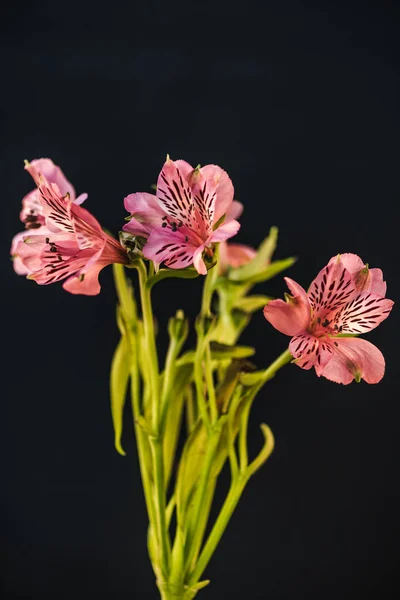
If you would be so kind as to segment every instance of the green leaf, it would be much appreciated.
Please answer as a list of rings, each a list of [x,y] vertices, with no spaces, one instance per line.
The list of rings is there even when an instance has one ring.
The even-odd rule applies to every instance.
[[[296,257],[291,257],[284,259],[275,261],[262,270],[257,272],[250,276],[246,279],[246,283],[254,284],[266,281],[277,275],[279,273],[293,265],[297,261]],[[235,272],[232,272],[232,277],[235,277]]]
[[[255,348],[248,346],[238,346],[228,345],[216,342],[210,342],[211,355],[212,359],[217,360],[221,360],[234,358],[238,359],[242,358],[246,358],[255,354]]]
[[[115,439],[115,447],[119,454],[124,455],[126,454],[121,445],[121,438],[123,426],[123,412],[126,398],[130,372],[131,353],[127,336],[121,337],[114,354],[111,365],[110,380],[110,386],[111,408]]]
[[[264,380],[265,376],[265,371],[253,371],[255,372],[242,373],[240,376],[240,383],[241,383],[245,386],[250,387],[254,386],[260,383]]]
[[[242,311],[246,313],[252,313],[263,308],[273,298],[263,295],[250,295],[252,296],[243,297],[236,300],[234,304],[234,308]]]
[[[228,276],[232,281],[248,281],[258,273],[264,269],[271,259],[277,245],[278,233],[278,228],[274,227],[271,227],[268,237],[262,242],[258,249],[255,257],[248,263],[238,268],[231,270]]]
[[[248,346],[232,346],[219,343],[214,341],[210,343],[211,355],[211,359],[215,361],[227,360],[234,358],[240,359],[241,358],[246,358],[255,354],[255,348]],[[183,366],[194,362],[196,357],[196,351],[187,351],[177,360],[177,366]]]
[[[162,280],[168,278],[174,278],[193,279],[198,277],[199,273],[194,268],[180,269],[170,269],[162,268],[153,276],[148,279],[146,285],[150,289],[157,283]]]

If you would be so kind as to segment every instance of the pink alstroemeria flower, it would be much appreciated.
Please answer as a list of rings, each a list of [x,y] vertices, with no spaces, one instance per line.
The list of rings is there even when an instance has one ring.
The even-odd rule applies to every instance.
[[[307,292],[298,284],[290,278],[284,278],[293,296],[287,296],[287,302],[279,299],[272,301],[264,308],[264,316],[276,329],[292,338],[289,345],[289,351],[295,358],[295,363],[303,369],[315,368],[317,374],[338,383],[348,384],[355,378],[358,382],[362,378],[368,383],[377,383],[383,378],[385,367],[385,360],[380,350],[368,341],[355,337],[340,337],[341,334],[361,334],[372,330],[388,317],[394,302],[385,298],[386,288],[381,269],[369,269],[356,254],[344,254],[332,258],[326,267],[320,271]]]
[[[76,204],[80,204],[87,198],[87,194],[82,194],[78,197],[76,197],[75,189],[65,176],[60,168],[54,164],[52,160],[47,158],[35,159],[25,165],[25,169],[30,173],[37,185],[39,181],[39,175],[42,174],[48,182],[56,184],[58,187],[62,196],[69,195],[70,200]],[[24,197],[22,201],[22,209],[20,213],[20,219],[25,225],[25,229],[34,230],[41,228],[41,234],[45,236],[48,232],[45,228],[45,221],[40,200],[39,190],[35,188]],[[13,238],[10,252],[13,259],[14,270],[20,275],[28,275],[29,271],[15,254],[17,245],[21,240],[29,234],[25,231],[19,233]]]
[[[74,203],[67,195],[63,197],[57,184],[48,182],[44,176],[40,175],[38,181],[40,212],[44,219],[44,223],[39,232],[25,235],[23,241],[17,242],[15,253],[29,273],[29,278],[34,280],[39,284],[44,285],[64,280],[63,288],[73,294],[96,295],[101,291],[98,277],[99,271],[108,264],[117,263],[125,264],[129,262],[126,252],[116,240],[104,232],[96,219],[86,210]]]
[[[125,198],[125,209],[131,213],[132,219],[122,228],[134,235],[148,238],[143,250],[144,256],[158,264],[164,262],[166,266],[175,269],[185,268],[193,263],[199,273],[205,275],[207,271],[203,258],[203,251],[212,254],[212,243],[226,240],[236,234],[240,227],[236,217],[241,211],[241,204],[233,200],[234,190],[232,183],[226,172],[216,165],[209,165],[195,169],[183,160],[172,161],[168,157],[158,178],[156,195],[142,192],[131,194]]]

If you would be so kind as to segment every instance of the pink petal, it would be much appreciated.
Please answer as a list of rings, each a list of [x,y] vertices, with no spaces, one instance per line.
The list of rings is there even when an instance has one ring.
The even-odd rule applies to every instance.
[[[256,250],[246,245],[233,243],[229,243],[222,241],[219,246],[219,265],[222,272],[224,272],[228,267],[237,268],[251,261],[256,256],[257,252]]]
[[[20,213],[20,219],[25,225],[26,229],[37,229],[45,223],[45,219],[43,215],[43,209],[40,200],[40,195],[38,190],[34,189],[23,198],[22,203],[22,209]]]
[[[211,235],[208,242],[215,242],[224,241],[228,239],[237,234],[240,228],[240,223],[235,220],[230,220],[229,222],[225,222],[216,229]]]
[[[357,272],[364,268],[365,266],[362,260],[358,255],[350,253],[346,253],[337,255],[333,256],[328,263],[328,265],[335,264],[339,259],[344,268],[346,268],[352,275]]]
[[[235,200],[234,200],[230,206],[228,207],[225,218],[225,222],[227,222],[234,219],[238,219],[241,215],[243,212],[243,208],[244,210],[243,204]]]
[[[165,163],[158,178],[157,185],[157,201],[164,213],[170,217],[177,223],[181,222],[188,227],[192,227],[195,219],[195,208],[191,188],[183,175],[172,160],[168,159]]]
[[[13,239],[10,251],[13,261],[13,265],[15,272],[19,275],[28,275],[31,273],[31,269],[24,263],[18,253],[18,248],[22,248],[24,254],[32,252],[28,249],[25,244],[20,246],[19,247],[19,243],[24,241],[24,239],[29,238],[36,237],[35,233],[29,230],[25,230],[15,235]],[[40,234],[42,237],[51,233],[44,225],[40,229]]]
[[[207,269],[203,259],[202,256],[204,250],[204,246],[199,246],[196,250],[193,257],[193,262],[194,266],[199,274],[202,275],[206,275],[207,273]]]
[[[357,291],[362,292],[369,292],[383,296],[386,294],[386,284],[383,280],[383,275],[382,270],[377,268],[369,269],[363,262],[361,258],[354,254],[347,253],[339,255],[340,261],[344,267],[348,270],[353,277]],[[328,264],[331,264],[337,260],[337,257],[333,257]]]
[[[45,181],[39,187],[39,191],[47,227],[56,233],[63,232],[75,235],[78,246],[82,249],[94,246],[99,246],[102,242],[104,235],[100,225],[93,215],[83,208],[61,197],[56,186]]]
[[[177,269],[180,268],[185,268],[189,266],[193,263],[193,258],[198,246],[192,243],[190,239],[185,236],[180,229],[174,232],[169,229],[153,229],[143,249],[144,256],[156,263],[160,263],[164,262],[168,267]]]
[[[31,175],[37,184],[38,185],[40,184],[39,175],[44,176],[49,182],[57,185],[60,191],[61,196],[69,195],[71,200],[74,201],[76,197],[75,189],[65,176],[60,168],[51,161],[53,160],[46,158],[34,159],[24,167]]]
[[[81,194],[74,200],[73,201],[75,205],[80,205],[88,198],[88,194],[86,193],[82,193],[84,194]]]
[[[322,320],[328,315],[349,302],[354,296],[356,292],[354,282],[350,273],[344,267],[340,259],[336,258],[334,261],[332,258],[328,265],[322,269],[312,283],[308,291],[308,297],[313,310],[313,318],[318,318]]]
[[[139,192],[128,195],[124,200],[125,209],[131,214],[135,215],[122,229],[134,235],[146,237],[150,234],[151,230],[155,227],[161,227],[166,216],[164,211],[160,206],[155,195],[143,192]]]
[[[364,289],[364,291],[368,291],[374,294],[385,296],[386,294],[387,287],[386,283],[383,279],[383,274],[382,269],[376,268],[369,269],[369,276],[367,280],[368,282],[367,286]]]
[[[105,265],[96,262],[85,274],[75,275],[66,280],[63,285],[63,288],[67,291],[73,294],[77,294],[93,296],[99,294],[101,287],[98,278],[99,272]]]
[[[393,301],[374,294],[364,292],[358,295],[347,304],[339,309],[332,319],[331,326],[337,325],[338,331],[345,333],[354,333],[358,334],[368,332],[376,327],[389,316],[394,303]]]
[[[307,329],[310,323],[310,314],[311,310],[307,295],[304,289],[292,279],[285,277],[285,280],[293,296],[289,297],[287,302],[280,299],[270,301],[264,309],[264,317],[279,331],[290,336],[294,336]]]
[[[177,169],[178,169],[182,176],[187,182],[190,186],[190,181],[194,171],[193,167],[187,162],[181,159],[177,159],[179,160],[173,161]]]
[[[326,365],[333,357],[333,346],[328,338],[318,338],[310,334],[306,331],[304,331],[293,337],[289,345],[289,351],[295,358],[295,363],[302,368],[308,370],[314,367],[318,376],[322,374],[323,370]]]
[[[215,205],[213,209],[214,214],[213,218],[213,222],[217,222],[224,214],[226,214],[233,201],[234,195],[234,188],[231,180],[226,172],[217,165],[206,165],[200,169],[201,176],[207,184],[207,188],[214,194],[215,192]]]
[[[368,341],[358,338],[332,338],[335,352],[333,357],[324,368],[322,375],[328,379],[338,383],[349,384],[356,377],[357,379],[362,378],[368,383],[372,384],[377,383],[382,379],[385,369],[385,361],[383,356],[379,349]]]

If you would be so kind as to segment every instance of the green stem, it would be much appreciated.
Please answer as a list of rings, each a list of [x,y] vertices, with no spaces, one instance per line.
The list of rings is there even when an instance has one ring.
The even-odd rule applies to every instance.
[[[154,465],[155,507],[155,514],[160,545],[160,561],[162,570],[164,577],[167,577],[169,569],[170,544],[166,519],[165,482],[164,475],[163,452],[162,440],[159,438],[150,438]]]
[[[152,423],[153,435],[148,436],[152,452],[154,472],[154,491],[155,517],[159,547],[161,570],[165,578],[168,574],[169,566],[170,544],[166,519],[166,502],[165,473],[163,455],[163,440],[161,436],[160,425],[161,410],[160,412],[159,376],[158,357],[156,348],[154,326],[150,290],[147,285],[147,273],[145,265],[141,261],[137,267],[139,275],[140,292],[144,327],[150,377],[149,381],[152,394]]]
[[[211,357],[211,352],[209,343],[205,341],[205,376],[208,394],[209,403],[210,407],[210,411],[211,423],[213,424],[217,421],[218,415],[217,401],[212,370]]]
[[[293,360],[293,357],[289,351],[290,350],[286,350],[264,371],[264,376],[261,382],[261,387],[276,374],[277,371],[287,364]]]
[[[210,432],[207,444],[207,449],[201,474],[198,488],[196,493],[192,516],[190,520],[187,543],[188,553],[186,563],[187,568],[190,569],[195,555],[198,548],[198,538],[204,534],[198,526],[201,514],[204,509],[207,492],[209,485],[210,474],[213,464],[221,432],[221,427],[213,427]]]
[[[129,322],[137,322],[137,312],[136,305],[133,293],[133,288],[131,282],[127,280],[125,273],[125,269],[124,265],[113,263],[113,272],[115,285],[119,302],[125,318]]]
[[[137,268],[139,275],[140,293],[145,335],[146,343],[148,354],[148,361],[150,373],[150,379],[152,394],[152,404],[153,428],[156,433],[158,433],[160,409],[159,394],[159,377],[158,358],[155,340],[154,326],[150,291],[146,284],[147,280],[147,275],[146,268],[143,262],[138,262]]]
[[[198,561],[193,571],[190,575],[188,581],[189,586],[196,584],[202,575],[210,560],[220,540],[237,505],[249,478],[255,469],[251,468],[247,466],[247,442],[246,437],[247,427],[251,402],[249,401],[242,416],[243,421],[241,428],[242,433],[239,441],[240,457],[240,471],[237,470],[237,466],[236,457],[231,456],[231,463],[233,466],[233,472],[231,488],[217,519],[203,548]],[[274,376],[277,371],[293,359],[288,350],[283,353],[263,372],[263,376],[255,389],[252,389],[251,400],[266,382]],[[230,445],[234,441],[230,438]],[[233,446],[231,451],[234,452]]]
[[[240,475],[229,492],[227,497],[216,521],[212,530],[202,551],[196,566],[189,578],[189,585],[194,585],[199,580],[208,564],[224,532],[244,490],[248,478]]]

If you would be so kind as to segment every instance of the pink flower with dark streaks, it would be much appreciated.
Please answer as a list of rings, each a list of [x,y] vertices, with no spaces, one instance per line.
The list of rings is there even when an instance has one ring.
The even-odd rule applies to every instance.
[[[289,345],[290,352],[295,358],[295,363],[302,368],[307,369],[315,368],[317,374],[338,383],[348,384],[354,379],[359,382],[362,377],[367,383],[377,383],[383,378],[385,367],[385,360],[379,349],[368,341],[353,336],[371,331],[389,316],[394,302],[385,298],[386,288],[381,269],[369,269],[356,254],[344,254],[333,257],[312,283],[307,293],[301,286],[291,279],[284,278],[293,296],[287,296],[286,302],[280,299],[272,301],[264,308],[264,316],[276,329],[292,338]]]
[[[75,190],[71,183],[67,180],[60,167],[56,166],[51,159],[45,158],[40,158],[26,163],[25,168],[31,175],[38,186],[39,182],[39,177],[41,173],[48,182],[57,185],[62,196],[69,195],[70,200],[76,204],[80,204],[87,198],[87,194],[82,194],[77,198]],[[41,234],[45,236],[48,232],[45,228],[45,221],[41,204],[39,191],[36,187],[24,197],[22,201],[22,209],[20,213],[20,219],[25,225],[25,229],[34,230],[41,228]],[[17,234],[12,240],[11,253],[14,269],[18,275],[28,275],[29,271],[15,254],[17,245],[27,234],[26,230]]]
[[[142,192],[131,194],[125,198],[125,207],[133,218],[122,228],[134,235],[148,238],[143,250],[144,256],[158,264],[163,262],[167,266],[174,269],[184,268],[193,264],[199,273],[205,275],[207,271],[203,258],[203,252],[212,255],[212,244],[226,240],[238,232],[240,225],[236,219],[241,211],[241,204],[233,200],[234,189],[231,181],[226,172],[216,165],[210,165],[195,169],[183,160],[172,161],[168,157],[158,178],[156,195]]]
[[[45,220],[38,231],[26,232],[22,240],[16,244],[15,253],[28,273],[30,278],[42,285],[64,280],[63,288],[73,294],[96,295],[101,290],[98,278],[99,271],[108,264],[115,263],[128,264],[127,253],[116,240],[104,232],[96,219],[86,210],[74,203],[68,195],[63,197],[57,184],[48,182],[44,176],[40,175],[37,180],[38,184],[39,200],[38,214]]]

